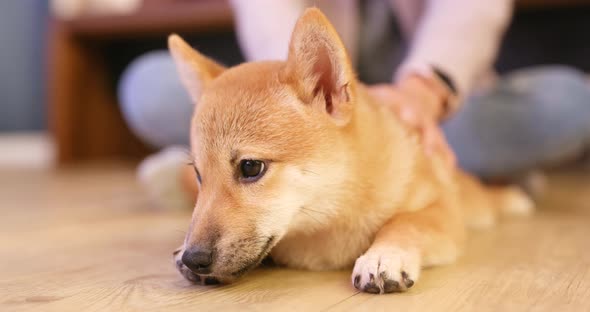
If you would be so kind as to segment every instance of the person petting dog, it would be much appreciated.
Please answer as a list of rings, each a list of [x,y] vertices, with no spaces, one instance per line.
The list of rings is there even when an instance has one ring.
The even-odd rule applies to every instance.
[[[373,95],[380,98],[404,121],[420,131],[428,153],[441,155],[451,164],[455,164],[455,154],[459,166],[481,178],[492,180],[515,180],[539,168],[576,159],[587,151],[590,140],[590,104],[590,89],[584,74],[572,68],[556,65],[540,66],[514,71],[500,77],[494,75],[492,68],[502,36],[512,15],[513,0],[500,0],[491,2],[464,0],[417,1],[413,0],[323,1],[312,2],[325,12],[342,38],[362,81],[370,84]],[[188,129],[193,106],[177,77],[173,62],[168,52],[152,52],[133,63],[123,77],[119,92],[123,113],[132,130],[147,143],[160,148],[176,145],[188,146]],[[286,58],[290,33],[297,18],[312,1],[233,0],[239,42],[248,61]],[[170,167],[169,177],[173,180],[184,155],[180,148],[172,148],[162,153]]]

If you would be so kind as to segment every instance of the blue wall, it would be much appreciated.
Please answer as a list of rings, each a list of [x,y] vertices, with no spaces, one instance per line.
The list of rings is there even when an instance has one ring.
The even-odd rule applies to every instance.
[[[48,0],[0,0],[0,131],[37,130],[45,128],[45,100],[43,83],[46,48],[45,36],[48,6]]]

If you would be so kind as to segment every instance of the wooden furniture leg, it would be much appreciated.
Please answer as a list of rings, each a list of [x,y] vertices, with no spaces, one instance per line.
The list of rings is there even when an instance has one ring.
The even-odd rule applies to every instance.
[[[133,135],[125,124],[118,107],[115,91],[110,84],[107,66],[99,46],[93,46],[92,42],[86,42],[68,31],[60,22],[53,22],[50,27],[50,56],[48,64],[48,91],[50,122],[49,126],[54,135],[56,142],[58,163],[62,164],[85,160],[111,158],[115,157],[132,158],[136,159],[147,154],[151,150]]]

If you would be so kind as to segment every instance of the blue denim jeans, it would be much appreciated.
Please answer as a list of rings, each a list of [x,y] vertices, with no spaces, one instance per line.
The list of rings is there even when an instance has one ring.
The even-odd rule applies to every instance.
[[[172,145],[189,145],[189,133],[191,117],[193,112],[193,105],[187,93],[181,84],[173,61],[168,51],[154,51],[141,56],[130,64],[121,77],[118,88],[118,96],[124,118],[132,131],[141,139],[152,146],[161,148]]]
[[[488,178],[510,177],[536,168],[571,160],[590,148],[590,85],[583,74],[571,68],[559,66],[544,66],[516,71],[502,77],[496,86],[484,94],[470,97],[456,115],[444,124],[444,131],[457,156],[460,166],[477,175]],[[124,116],[132,130],[146,142],[157,147],[189,144],[189,128],[193,107],[178,79],[174,65],[168,53],[163,51],[149,53],[135,61],[125,72],[119,86],[119,98]]]
[[[495,87],[483,94],[469,98],[459,112],[444,124],[443,128],[450,144],[457,155],[459,164],[468,171],[482,177],[497,178],[514,176],[534,169],[563,163],[577,158],[590,149],[590,83],[584,74],[576,70],[562,66],[540,66],[512,72],[502,77]]]

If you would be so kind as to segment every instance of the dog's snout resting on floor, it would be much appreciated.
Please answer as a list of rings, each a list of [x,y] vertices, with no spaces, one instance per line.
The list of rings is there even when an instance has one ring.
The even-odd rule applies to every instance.
[[[186,266],[192,271],[199,274],[207,274],[211,273],[210,267],[212,263],[212,252],[210,249],[200,248],[196,246],[192,246],[191,248],[185,249],[181,257],[182,263]]]
[[[372,293],[404,292],[417,282],[423,267],[451,263],[458,257],[467,226],[491,226],[502,212],[528,214],[533,205],[518,189],[510,187],[486,188],[474,179],[434,157],[425,157],[416,133],[404,126],[386,107],[370,97],[365,86],[357,81],[343,45],[332,26],[318,9],[308,9],[298,21],[292,35],[287,60],[246,63],[232,68],[225,68],[195,51],[176,35],[170,37],[169,46],[182,80],[196,106],[191,129],[192,161],[198,198],[184,243],[175,253],[176,266],[188,280],[207,284],[231,282],[256,266],[269,254],[277,264],[309,270],[329,270],[352,267],[351,283],[360,290]]]

